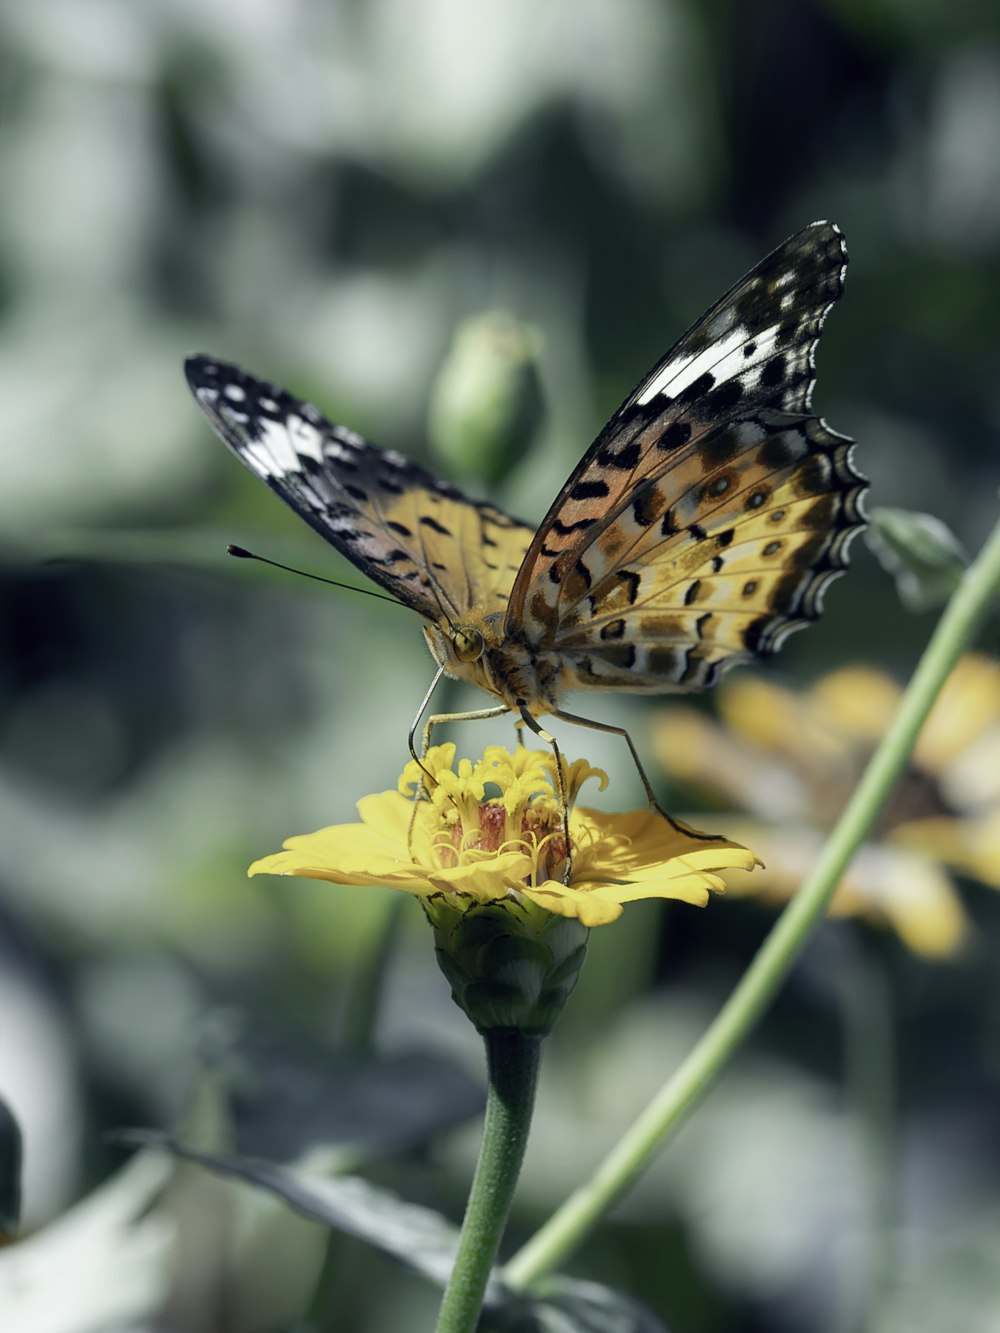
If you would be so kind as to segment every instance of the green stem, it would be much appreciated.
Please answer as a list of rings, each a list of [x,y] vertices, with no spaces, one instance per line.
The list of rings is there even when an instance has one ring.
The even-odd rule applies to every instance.
[[[498,1029],[484,1033],[488,1070],[488,1097],[480,1154],[466,1209],[453,1271],[439,1314],[437,1333],[474,1333],[486,1288],[506,1225],[527,1142],[533,1108],[542,1039],[514,1029]]]
[[[813,872],[779,918],[727,1002],[694,1049],[585,1184],[573,1194],[504,1269],[504,1278],[513,1289],[523,1289],[560,1264],[626,1189],[709,1089],[715,1078],[758,1021],[822,916],[849,860],[871,828],[908,759],[922,725],[956,660],[972,639],[1000,585],[1000,527],[998,523],[944,611],[889,728],[825,846]]]

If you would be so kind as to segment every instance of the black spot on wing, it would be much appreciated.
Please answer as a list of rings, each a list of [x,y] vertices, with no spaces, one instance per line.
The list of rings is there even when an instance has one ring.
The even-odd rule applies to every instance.
[[[799,451],[785,433],[780,432],[769,435],[762,443],[759,450],[759,458],[763,467],[768,470],[779,470],[792,464],[799,455]]]
[[[597,455],[597,461],[600,466],[616,470],[632,470],[639,464],[641,456],[641,447],[638,441],[633,441],[615,450],[610,447],[603,448]]]
[[[710,471],[731,461],[740,451],[741,447],[735,431],[731,429],[717,429],[699,445],[699,456],[706,470]]]
[[[448,536],[452,536],[451,530],[433,517],[429,515],[423,515],[419,521],[421,525],[441,535]]]
[[[688,421],[677,420],[670,423],[663,431],[656,442],[657,449],[663,452],[671,452],[688,443],[692,433],[692,426]]]
[[[641,581],[641,577],[638,572],[629,570],[618,570],[617,577],[620,583],[624,585],[629,604],[634,604],[637,598]]]
[[[610,493],[609,488],[603,480],[598,479],[594,480],[585,480],[575,484],[569,493],[569,499],[577,501],[606,498]]]
[[[552,522],[552,530],[563,536],[569,535],[575,532],[580,532],[585,531],[594,525],[597,520],[592,517],[586,517],[571,523],[564,523],[560,518],[555,518]]]
[[[687,385],[676,395],[675,402],[680,405],[690,405],[699,404],[712,390],[716,382],[715,376],[710,371],[706,371]]]
[[[743,396],[743,385],[737,377],[725,381],[705,396],[703,401],[699,406],[699,413],[710,419],[716,417],[722,417],[731,412]]]
[[[787,366],[787,357],[782,354],[778,354],[768,359],[760,373],[760,382],[763,387],[768,388],[777,387],[784,382]]]
[[[656,486],[645,486],[638,492],[632,506],[632,513],[635,523],[640,527],[649,527],[659,515],[662,502],[661,494]]]

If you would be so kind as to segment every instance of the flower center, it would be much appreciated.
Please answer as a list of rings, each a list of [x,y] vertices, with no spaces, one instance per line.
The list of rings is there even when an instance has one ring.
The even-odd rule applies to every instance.
[[[444,868],[473,863],[507,852],[519,852],[531,858],[533,869],[527,882],[534,886],[561,875],[567,853],[566,836],[558,807],[543,796],[513,811],[505,809],[502,799],[479,802],[474,811],[465,810],[462,816],[447,812],[434,840],[439,864]],[[577,846],[571,839],[570,848],[574,852]]]
[[[577,847],[567,844],[564,818],[556,793],[554,757],[519,747],[512,753],[500,746],[490,747],[478,763],[462,760],[454,767],[454,745],[444,745],[428,751],[422,770],[410,765],[401,777],[400,790],[416,787],[422,792],[417,809],[440,867],[449,869],[515,853],[530,860],[531,870],[524,883],[534,886],[560,878]],[[564,766],[562,785],[567,797],[567,819],[583,782],[595,775],[606,785],[606,775],[581,760]],[[487,796],[487,788],[495,789],[500,794]]]

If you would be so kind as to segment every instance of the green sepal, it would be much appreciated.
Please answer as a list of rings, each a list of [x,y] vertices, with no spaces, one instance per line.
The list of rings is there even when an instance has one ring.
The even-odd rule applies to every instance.
[[[435,898],[424,903],[435,934],[435,947],[438,963],[451,986],[454,1000],[481,1032],[507,1028],[541,1036],[550,1032],[577,981],[586,953],[588,930],[578,920],[557,915],[513,897],[506,901],[480,904],[466,900]]]

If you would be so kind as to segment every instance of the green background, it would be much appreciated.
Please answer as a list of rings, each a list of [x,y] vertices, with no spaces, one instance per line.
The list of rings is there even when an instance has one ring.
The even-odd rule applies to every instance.
[[[351,818],[358,795],[395,785],[410,720],[433,670],[413,615],[225,558],[228,540],[348,581],[352,570],[227,454],[190,400],[180,368],[184,354],[202,349],[277,380],[374,441],[430,463],[425,426],[432,387],[456,325],[499,307],[539,330],[545,429],[493,499],[535,521],[607,416],[682,330],[765,252],[815,217],[839,222],[851,253],[846,293],[823,334],[815,405],[837,430],[854,436],[873,502],[935,512],[974,551],[996,516],[1000,243],[1000,52],[993,6],[920,0],[774,0],[732,5],[679,0],[457,0],[212,3],[41,0],[0,10],[0,555],[0,1089],[26,1128],[26,1228],[43,1228],[120,1166],[102,1131],[129,1123],[162,1126],[232,1146],[231,1096],[266,1092],[253,1150],[283,1160],[339,1129],[336,1073],[355,979],[382,927],[388,894],[305,882],[245,879],[244,866],[292,833]],[[990,1330],[1000,1296],[997,958],[1000,906],[991,890],[966,887],[976,940],[959,964],[929,965],[847,923],[823,929],[755,1040],[679,1141],[576,1260],[575,1272],[633,1292],[680,1333],[851,1330],[867,1298],[879,1172],[891,1181],[893,1298],[868,1328]],[[750,904],[714,901],[706,911],[641,903],[594,937],[584,979],[549,1047],[514,1234],[525,1237],[585,1174],[693,1042],[766,931],[768,915]],[[324,1250],[318,1231],[191,1172],[160,1207],[178,1229],[139,1327],[236,1331],[425,1327],[434,1293],[351,1240]],[[769,673],[793,684],[850,661],[879,664],[905,679],[933,622],[902,610],[891,581],[861,544],[820,625],[793,639]],[[433,963],[429,930],[410,903],[388,973],[376,1041],[383,1053],[442,1052],[479,1080],[480,1051]],[[457,1218],[475,1146],[474,1122],[379,1164],[376,1178]],[[875,1146],[857,1110],[866,1038],[885,1027],[893,1053],[893,1126]],[[601,737],[566,735],[565,746],[610,770],[612,808],[642,799],[623,748]],[[587,699],[592,715],[631,726],[641,746],[657,701]],[[370,1112],[395,1125],[411,1113],[394,1084]],[[511,732],[488,724],[455,735],[466,753]],[[292,1096],[309,1068],[322,1090]]]

